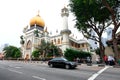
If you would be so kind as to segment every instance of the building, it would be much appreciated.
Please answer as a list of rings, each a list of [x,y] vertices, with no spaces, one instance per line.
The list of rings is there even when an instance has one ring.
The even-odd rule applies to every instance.
[[[62,10],[61,8],[61,16],[63,23],[62,21],[63,25],[61,26],[62,28],[61,33],[54,36],[50,36],[48,31],[46,27],[45,28],[45,23],[42,18],[41,18],[39,14],[34,17],[30,20],[30,25],[24,28],[23,31],[24,35],[22,36],[21,37],[21,41],[22,39],[21,43],[22,43],[21,47],[23,55],[23,58],[27,58],[26,57],[30,59],[32,57],[30,57],[32,53],[35,49],[37,46],[41,44],[41,40],[43,40],[43,39],[47,42],[53,43],[55,45],[59,47],[62,51],[63,53],[66,49],[67,48],[72,48],[77,50],[90,51],[90,48],[88,43],[87,40],[84,39],[80,40],[76,40],[71,37],[70,38],[71,30],[68,29],[68,21],[69,11],[65,6]]]
[[[3,49],[8,46],[10,45],[7,43],[5,44],[0,45],[0,53],[3,53]]]
[[[110,55],[115,56],[115,54],[113,46],[113,39],[111,39],[106,42],[108,46],[105,48],[105,53],[106,55]],[[120,33],[119,31],[116,35],[116,41],[118,49],[118,52],[120,53]],[[118,53],[117,57],[120,58],[120,54],[119,55]]]

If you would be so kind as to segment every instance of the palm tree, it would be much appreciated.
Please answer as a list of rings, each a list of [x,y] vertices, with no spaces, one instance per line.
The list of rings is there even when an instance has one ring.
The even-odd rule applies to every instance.
[[[58,47],[53,44],[51,44],[50,47],[51,52],[53,57],[58,56],[62,56],[62,50]]]
[[[49,48],[50,44],[49,42],[45,42],[45,40],[42,40],[41,43],[37,48],[40,52],[42,54],[42,58],[45,58],[48,53]]]
[[[62,52],[60,48],[59,48],[53,44],[45,41],[46,40],[42,40],[41,43],[37,48],[40,52],[42,56],[40,57],[45,58],[48,56],[50,57],[53,56],[60,56]]]
[[[39,37],[39,32],[40,31],[36,30],[34,32],[35,37]]]

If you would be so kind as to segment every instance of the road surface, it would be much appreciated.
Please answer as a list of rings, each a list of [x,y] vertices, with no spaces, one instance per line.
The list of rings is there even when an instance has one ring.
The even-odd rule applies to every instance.
[[[46,65],[48,64],[42,63],[35,63],[15,61],[0,61],[0,80],[120,80],[120,68],[116,68],[108,67],[110,66],[104,67],[92,66],[80,65],[75,69],[70,69],[70,70],[59,68],[50,68]]]

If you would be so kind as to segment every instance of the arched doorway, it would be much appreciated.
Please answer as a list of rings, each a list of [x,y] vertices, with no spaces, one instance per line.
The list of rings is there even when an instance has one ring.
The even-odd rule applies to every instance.
[[[25,58],[25,60],[30,60],[31,58],[32,45],[32,42],[29,40],[26,45]]]
[[[29,54],[26,54],[25,59],[25,60],[29,60],[29,56],[30,58]]]

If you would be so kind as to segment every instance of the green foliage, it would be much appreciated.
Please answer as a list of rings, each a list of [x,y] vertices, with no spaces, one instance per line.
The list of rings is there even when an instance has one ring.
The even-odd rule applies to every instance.
[[[9,47],[5,47],[3,50],[5,51],[5,57],[8,58],[20,58],[21,57],[21,53],[19,49],[20,48],[18,48],[14,46],[7,46]]]
[[[100,55],[100,49],[98,47],[95,51],[96,54]]]
[[[15,58],[20,58],[22,56],[20,51],[18,51],[20,50],[16,51],[15,56],[14,54]]]
[[[34,59],[38,59],[40,55],[40,54],[39,50],[35,50],[32,52],[32,56]]]
[[[37,49],[38,49],[41,54],[41,55],[45,55],[42,57],[50,57],[55,56],[59,56],[61,52],[60,53],[60,48],[59,48],[53,44],[48,42],[45,42],[45,40],[42,40],[40,45],[39,45]]]
[[[86,38],[94,40],[101,43],[100,39],[102,35],[104,30],[112,24],[111,13],[109,9],[108,11],[108,9],[103,1],[107,2],[107,3],[114,12],[115,17],[116,16],[118,15],[117,13],[117,9],[115,9],[118,5],[119,7],[119,3],[118,0],[70,0],[70,4],[71,10],[74,14],[76,17],[76,28],[81,31],[82,31],[83,34]],[[94,32],[96,33],[92,35],[91,33]]]
[[[21,35],[20,37],[21,41],[20,39],[20,44],[22,44],[22,46],[25,42],[23,38],[23,35]]]
[[[52,45],[51,43],[50,48],[48,56],[61,56],[60,52],[61,53],[62,53],[61,49],[53,44]]]
[[[34,33],[35,36],[38,37],[39,37],[39,31],[37,30],[35,30]]]
[[[119,53],[117,43],[117,38],[116,40],[117,36],[116,34],[120,26],[120,15],[119,11],[120,1],[118,0],[102,0],[104,5],[106,6],[104,7],[108,7],[106,8],[110,11],[111,15],[111,18],[113,19],[111,19],[113,24],[112,35],[112,42],[115,55],[116,60],[114,61],[118,61],[119,57]]]
[[[82,51],[78,51],[73,49],[66,49],[65,54],[64,52],[64,56],[69,60],[72,61],[77,58],[82,58],[80,59],[85,58],[88,56],[91,57],[91,53],[89,52]]]
[[[112,23],[111,14],[107,7],[106,8],[102,1],[104,0],[70,0],[70,4],[71,10],[74,14],[76,17],[76,28],[80,31],[81,31],[85,38],[86,37],[87,39],[91,39],[99,43],[100,50],[101,54],[102,57],[104,53],[104,46],[102,42],[102,38],[101,38],[103,34],[103,33],[107,27],[109,27]],[[116,0],[105,0],[111,5],[109,6],[114,7],[114,4]]]
[[[37,49],[41,52],[39,53],[44,53],[44,51],[46,55],[47,53],[47,51],[49,48],[50,43],[49,42],[45,42],[45,40],[42,40],[40,45],[39,45]]]
[[[81,29],[85,27],[86,28],[87,28],[91,27],[88,22],[91,22],[92,21],[94,27],[94,24],[98,22],[101,23],[107,21],[107,19],[110,19],[110,12],[106,9],[108,8],[103,7],[105,6],[103,5],[101,0],[70,0],[71,11],[75,14],[77,22],[76,24],[78,29]],[[93,19],[95,20],[92,20]]]
[[[101,41],[101,37],[103,33],[104,30],[111,24],[110,13],[108,10],[103,4],[101,0],[70,0],[70,3],[71,11],[75,14],[76,18],[76,27],[80,32],[81,30],[84,36],[85,37],[89,39],[95,40],[95,41],[99,42]],[[91,34],[94,32],[96,34]]]

